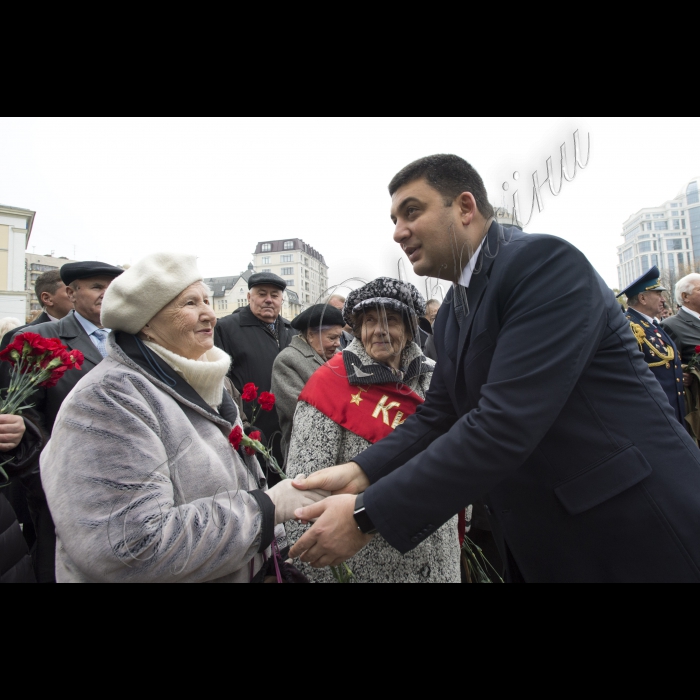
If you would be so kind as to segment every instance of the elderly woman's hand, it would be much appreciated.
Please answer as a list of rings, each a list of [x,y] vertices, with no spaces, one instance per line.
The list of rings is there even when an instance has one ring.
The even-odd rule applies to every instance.
[[[276,508],[275,521],[275,525],[280,525],[294,519],[294,514],[298,509],[308,507],[317,503],[331,496],[330,492],[314,490],[308,491],[300,491],[294,487],[291,480],[285,480],[270,490],[267,494],[273,502]]]
[[[21,416],[5,415],[0,415],[0,453],[5,453],[17,448],[26,432],[26,428],[24,420]]]

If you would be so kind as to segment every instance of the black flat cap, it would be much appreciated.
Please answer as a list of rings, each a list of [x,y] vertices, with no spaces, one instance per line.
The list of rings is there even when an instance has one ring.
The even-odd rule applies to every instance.
[[[291,324],[295,330],[304,331],[309,329],[313,330],[322,327],[328,327],[337,326],[344,327],[345,323],[342,312],[334,307],[324,304],[311,307],[298,316]]]
[[[61,276],[63,283],[67,286],[78,280],[94,278],[95,277],[109,277],[116,278],[125,272],[125,270],[105,263],[94,261],[88,261],[88,262],[70,263],[63,266],[60,271]]]
[[[271,273],[257,273],[259,274],[252,275],[249,281],[249,290],[253,289],[254,287],[267,285],[276,287],[284,291],[287,289],[287,284],[283,279]]]

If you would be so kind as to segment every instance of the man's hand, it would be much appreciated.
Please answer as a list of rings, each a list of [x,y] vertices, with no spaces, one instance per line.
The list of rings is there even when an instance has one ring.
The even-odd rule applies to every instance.
[[[0,453],[6,453],[18,447],[26,431],[24,420],[21,416],[4,415],[0,415]]]
[[[306,522],[317,521],[315,525],[300,539],[290,552],[290,558],[297,558],[317,569],[333,566],[339,566],[354,556],[372,540],[372,536],[365,535],[360,531],[354,518],[354,514],[356,499],[354,495],[343,495],[332,497],[318,504],[297,511],[295,515],[298,519]]]
[[[364,492],[370,485],[370,481],[357,463],[351,463],[318,471],[308,477],[302,476],[297,477],[293,483],[296,488],[303,491],[312,490],[317,490],[331,492],[334,496],[347,494],[352,495],[358,495]]]
[[[693,382],[693,375],[686,373],[685,372],[683,376],[684,378],[684,386],[687,387],[691,387]]]

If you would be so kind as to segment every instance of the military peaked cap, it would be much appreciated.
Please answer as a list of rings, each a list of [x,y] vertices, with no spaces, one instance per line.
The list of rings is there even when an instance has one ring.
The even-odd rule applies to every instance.
[[[660,272],[658,267],[652,267],[649,271],[618,295],[618,298],[625,295],[630,299],[646,292],[664,292],[669,291],[660,284]]]
[[[110,277],[115,278],[123,274],[126,270],[105,263],[93,261],[88,262],[68,263],[61,268],[60,273],[63,283],[67,286],[78,280],[87,279],[98,277]]]
[[[308,308],[294,320],[291,325],[296,330],[303,331],[317,329],[322,327],[345,326],[343,315],[340,310],[331,306],[325,304],[321,304]]]
[[[273,286],[285,291],[287,287],[287,283],[282,279],[276,275],[271,273],[257,273],[259,274],[252,275],[249,281],[249,290],[251,290],[257,286]]]

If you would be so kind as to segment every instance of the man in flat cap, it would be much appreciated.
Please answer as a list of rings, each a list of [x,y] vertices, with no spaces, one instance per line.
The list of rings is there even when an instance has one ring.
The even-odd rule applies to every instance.
[[[253,383],[261,393],[271,391],[273,365],[281,351],[287,348],[297,333],[281,315],[286,287],[285,281],[270,272],[252,275],[249,281],[248,307],[219,321],[215,330],[215,344],[233,358],[230,377],[236,389],[241,392],[246,384]],[[281,447],[281,430],[276,410],[268,413],[260,412],[255,427],[263,432],[267,442],[272,441],[272,449],[280,465],[284,463],[284,456]],[[245,404],[246,413],[251,417],[256,404]],[[272,485],[279,479],[271,473],[268,477]]]
[[[686,413],[683,370],[681,358],[674,342],[660,325],[658,319],[662,316],[665,305],[663,293],[667,291],[660,283],[660,270],[654,267],[617,296],[626,295],[629,308],[626,315],[633,333],[649,367],[664,390],[674,411],[677,420],[684,426]]]
[[[86,358],[81,370],[73,370],[64,374],[57,386],[51,389],[41,388],[31,398],[37,420],[42,430],[50,436],[58,413],[64,401],[79,381],[100,363],[106,355],[106,342],[110,331],[102,326],[100,316],[104,294],[114,279],[123,273],[123,269],[99,262],[83,262],[64,265],[61,269],[61,277],[74,308],[63,320],[33,326],[28,330],[45,338],[57,338],[70,350],[79,350]],[[27,498],[37,537],[35,556],[36,579],[41,583],[55,582],[55,529],[45,500],[38,473],[25,480],[23,484],[27,491]],[[9,387],[9,373],[3,372],[1,382],[4,389]]]

